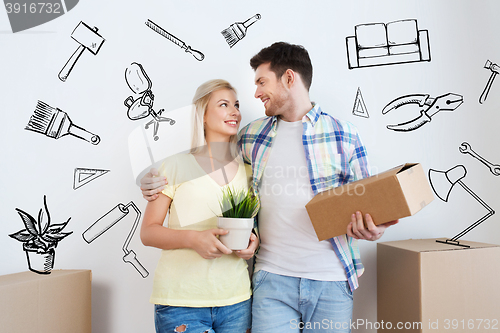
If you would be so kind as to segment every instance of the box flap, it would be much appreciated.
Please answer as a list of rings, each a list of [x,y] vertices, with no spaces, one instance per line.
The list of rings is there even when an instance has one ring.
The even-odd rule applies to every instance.
[[[380,245],[384,245],[402,249],[415,252],[422,252],[443,251],[466,250],[483,248],[496,247],[500,247],[500,245],[483,243],[468,241],[464,240],[460,240],[460,244],[465,244],[470,246],[470,248],[436,242],[436,240],[442,240],[444,241],[450,238],[434,238],[430,239],[413,239],[394,241],[379,243]]]

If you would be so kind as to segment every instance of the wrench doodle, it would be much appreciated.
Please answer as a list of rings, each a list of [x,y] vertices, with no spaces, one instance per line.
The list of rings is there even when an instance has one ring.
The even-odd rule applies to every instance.
[[[488,167],[493,174],[493,175],[498,176],[500,175],[500,165],[494,164],[491,163],[482,157],[472,150],[470,144],[466,142],[463,142],[459,148],[460,152],[464,154],[469,154],[473,157],[477,159]]]

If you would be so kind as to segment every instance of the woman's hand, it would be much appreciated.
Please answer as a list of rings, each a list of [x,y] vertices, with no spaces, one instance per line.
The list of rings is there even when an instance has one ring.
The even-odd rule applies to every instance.
[[[230,254],[233,252],[220,242],[216,235],[224,235],[228,233],[228,231],[223,229],[211,229],[203,231],[196,231],[192,234],[191,245],[190,247],[196,251],[199,255],[205,259],[213,259],[221,257],[224,254]]]
[[[250,237],[249,247],[248,245],[247,249],[234,251],[236,252],[234,253],[239,257],[245,260],[247,260],[251,259],[254,255],[259,245],[259,240],[257,236],[253,233],[252,233]]]

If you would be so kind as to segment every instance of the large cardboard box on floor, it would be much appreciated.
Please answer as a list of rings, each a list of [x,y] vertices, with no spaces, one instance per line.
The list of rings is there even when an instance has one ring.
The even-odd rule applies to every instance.
[[[500,329],[500,289],[498,285],[500,278],[500,245],[494,245],[460,240],[471,248],[439,243],[434,239],[418,239],[377,243],[377,322],[379,326],[378,332],[393,332],[399,327],[404,327],[404,332],[489,332]]]
[[[4,333],[91,333],[91,270],[52,270],[50,274],[42,275],[30,271],[0,276],[0,331]]]
[[[329,190],[317,194],[311,201],[305,205],[319,240],[323,240],[345,234],[353,213],[359,210],[364,214],[369,213],[377,225],[415,214],[431,202],[434,198],[431,188],[421,165],[417,163],[408,163],[391,169],[382,173]]]

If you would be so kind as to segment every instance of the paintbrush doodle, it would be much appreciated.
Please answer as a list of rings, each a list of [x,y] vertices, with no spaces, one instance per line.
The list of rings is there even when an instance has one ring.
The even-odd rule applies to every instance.
[[[346,43],[349,69],[384,65],[426,61],[431,61],[428,30],[418,30],[416,19],[408,19],[391,22],[386,24],[380,23],[363,24],[355,26],[355,36],[350,36],[346,37]]]
[[[132,208],[136,214],[135,220],[123,246],[122,249],[125,254],[122,258],[124,262],[129,263],[136,269],[143,278],[145,278],[150,274],[137,259],[136,254],[133,250],[129,249],[129,245],[139,224],[141,213],[135,204],[131,201],[126,206],[120,203],[100,218],[87,229],[82,235],[83,239],[89,244],[99,237],[121,220],[130,212],[129,208]]]
[[[78,126],[73,124],[67,113],[57,108],[52,107],[42,101],[38,101],[34,114],[31,116],[28,124],[25,129],[43,134],[49,137],[57,139],[61,137],[69,134],[89,142],[96,146],[100,141],[100,137]]]
[[[130,120],[139,120],[151,116],[153,119],[146,124],[144,128],[148,129],[150,125],[154,125],[153,136],[155,141],[159,140],[158,131],[160,122],[169,122],[171,126],[175,124],[175,120],[161,116],[164,110],[165,109],[160,109],[158,112],[153,109],[154,97],[151,89],[152,87],[152,83],[141,64],[133,63],[125,70],[125,79],[130,89],[135,93],[140,94],[135,100],[133,96],[127,97],[124,102],[128,109],[127,115]]]
[[[191,53],[196,60],[201,61],[205,58],[204,54],[199,51],[193,49],[189,46],[184,43],[183,41],[171,34],[161,27],[152,21],[148,19],[145,23],[149,28],[156,32],[184,50],[188,53]]]
[[[246,36],[247,30],[251,25],[261,18],[261,14],[257,14],[243,22],[237,22],[231,25],[226,29],[221,32],[229,46],[231,48],[238,42]]]
[[[40,274],[50,274],[54,265],[55,257],[55,249],[60,241],[73,233],[71,232],[62,232],[72,217],[65,222],[58,224],[52,224],[51,217],[49,213],[46,200],[46,196],[44,196],[44,203],[43,208],[39,211],[37,219],[23,210],[15,208],[24,223],[25,228],[9,236],[23,243],[23,248],[26,254],[29,269],[34,272]]]
[[[102,36],[97,33],[98,29],[97,27],[92,28],[83,22],[80,22],[74,30],[71,35],[74,40],[79,43],[79,46],[66,63],[62,69],[59,74],[59,79],[64,82],[66,81],[69,75],[73,69],[76,63],[81,56],[85,50],[89,50],[92,54],[96,55],[99,51],[105,40]]]
[[[483,104],[486,100],[491,87],[496,76],[500,71],[500,66],[491,62],[491,61],[487,60],[484,66],[484,68],[488,69],[492,72],[486,85],[479,99],[479,103]]]
[[[387,129],[406,132],[415,130],[432,120],[430,119],[437,113],[441,111],[453,111],[463,103],[463,96],[452,93],[448,93],[434,98],[427,94],[415,94],[402,96],[392,101],[383,108],[382,113],[385,114],[392,110],[412,104],[417,105],[422,108],[420,111],[420,115],[409,121],[395,125],[387,125]]]
[[[359,87],[358,88],[353,109],[353,115],[366,118],[369,118],[369,115]]]
[[[105,174],[109,172],[109,170],[94,169],[82,168],[76,168],[74,171],[74,178],[73,189],[75,190],[88,183]]]
[[[498,176],[500,175],[500,165],[493,164],[488,161],[481,156],[477,154],[477,153],[473,151],[469,143],[465,142],[463,142],[459,148],[459,151],[464,154],[469,154],[476,159],[488,167],[493,175]]]

